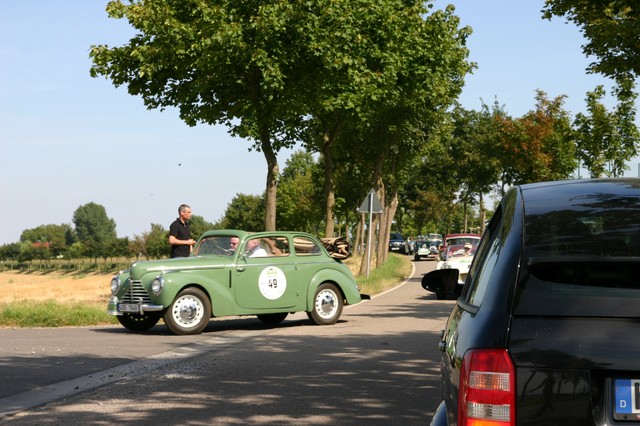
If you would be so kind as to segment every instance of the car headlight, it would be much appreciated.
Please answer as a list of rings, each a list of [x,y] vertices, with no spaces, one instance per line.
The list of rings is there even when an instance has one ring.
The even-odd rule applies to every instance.
[[[162,276],[157,276],[154,280],[151,285],[151,289],[154,295],[157,296],[161,293],[164,287],[164,280]]]
[[[119,276],[116,276],[112,278],[110,285],[110,287],[112,295],[116,295],[117,294],[119,290],[121,285],[121,281]]]

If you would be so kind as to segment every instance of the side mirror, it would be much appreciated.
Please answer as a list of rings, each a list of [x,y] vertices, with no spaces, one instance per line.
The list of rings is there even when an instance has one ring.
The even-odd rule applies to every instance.
[[[439,299],[446,297],[459,297],[462,292],[463,285],[458,284],[459,269],[441,269],[430,272],[423,276],[421,283],[422,287],[426,290],[436,293]]]

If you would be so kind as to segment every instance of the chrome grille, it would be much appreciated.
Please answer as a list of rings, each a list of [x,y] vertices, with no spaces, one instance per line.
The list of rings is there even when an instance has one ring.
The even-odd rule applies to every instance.
[[[122,297],[120,301],[122,303],[138,303],[141,301],[148,304],[152,302],[149,296],[142,286],[141,281],[131,281],[129,288],[126,292]]]

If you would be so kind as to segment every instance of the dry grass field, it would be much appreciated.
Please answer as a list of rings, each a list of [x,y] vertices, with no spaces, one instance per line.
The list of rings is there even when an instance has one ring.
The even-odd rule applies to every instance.
[[[110,295],[109,283],[113,275],[97,274],[64,274],[56,273],[44,274],[37,272],[28,273],[12,271],[0,272],[0,304],[6,304],[24,300],[35,301],[41,301],[54,300],[58,302],[79,302],[102,303],[106,306]]]

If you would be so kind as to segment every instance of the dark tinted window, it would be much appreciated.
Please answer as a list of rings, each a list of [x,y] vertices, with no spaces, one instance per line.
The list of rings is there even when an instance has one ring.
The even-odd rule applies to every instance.
[[[557,190],[547,195],[547,199],[542,195],[525,202],[525,249],[515,303],[515,313],[525,315],[549,315],[639,317],[640,294],[640,188],[630,188],[607,192],[606,184],[591,188],[584,184],[584,192],[566,194],[566,198],[557,197]]]
[[[575,191],[565,194],[557,189],[546,198],[544,190],[538,190],[539,194],[526,202],[525,221],[525,245],[527,257],[567,255],[575,256],[592,255],[608,257],[615,256],[640,256],[640,188],[629,188],[621,193],[606,193],[607,185],[595,187],[584,185],[584,193]]]
[[[500,252],[500,229],[502,225],[502,209],[498,207],[493,217],[477,250],[475,257],[468,275],[468,287],[466,290],[465,300],[471,305],[480,306],[492,277],[494,267]]]

